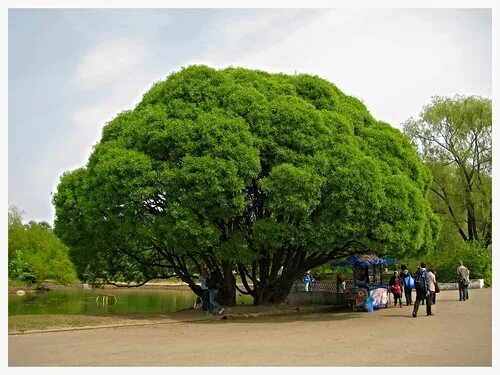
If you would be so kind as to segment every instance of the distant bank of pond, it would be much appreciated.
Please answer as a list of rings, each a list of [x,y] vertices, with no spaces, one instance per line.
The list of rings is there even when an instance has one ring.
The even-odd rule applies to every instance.
[[[38,314],[97,314],[101,313],[114,314],[143,313],[168,313],[191,308],[195,305],[196,295],[189,289],[144,289],[138,288],[128,289],[76,289],[64,289],[38,293],[26,293],[23,297],[15,294],[9,294],[8,315]],[[237,303],[252,304],[251,299],[238,295]],[[103,294],[114,296],[106,301],[102,299]]]

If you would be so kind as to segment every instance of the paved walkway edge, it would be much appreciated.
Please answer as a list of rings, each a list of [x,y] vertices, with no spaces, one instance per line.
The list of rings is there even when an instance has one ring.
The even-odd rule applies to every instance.
[[[114,324],[90,326],[56,328],[41,330],[31,330],[12,332],[7,333],[10,336],[45,333],[56,332],[77,331],[98,329],[113,328],[158,325],[165,324],[188,323],[202,322],[232,319],[230,320],[256,318],[266,316],[277,316],[296,315],[312,313],[325,313],[339,310],[339,306],[331,306],[304,306],[274,311],[255,312],[243,313],[229,313],[222,315],[205,315],[197,317],[193,319],[171,319],[163,321],[136,323],[130,323]]]

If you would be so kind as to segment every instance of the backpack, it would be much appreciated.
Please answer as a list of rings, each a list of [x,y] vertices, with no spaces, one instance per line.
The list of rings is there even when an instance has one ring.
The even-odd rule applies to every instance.
[[[419,291],[426,291],[427,289],[427,271],[423,271],[419,270],[415,273],[414,284],[415,282],[415,289]]]

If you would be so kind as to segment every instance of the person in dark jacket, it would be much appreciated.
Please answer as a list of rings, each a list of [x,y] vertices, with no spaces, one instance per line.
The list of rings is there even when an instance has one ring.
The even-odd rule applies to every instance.
[[[413,304],[412,299],[412,288],[408,287],[407,285],[407,281],[406,279],[411,276],[412,278],[413,276],[409,270],[407,268],[405,264],[401,265],[401,273],[400,275],[403,280],[403,286],[406,303],[407,307],[408,306]]]
[[[425,299],[426,305],[426,310],[427,316],[435,315],[431,311],[431,301],[430,284],[431,282],[429,274],[426,269],[426,263],[422,262],[419,269],[416,271],[414,279],[415,279],[416,298],[412,315],[414,317],[418,316],[417,315],[420,303]],[[420,283],[417,281],[419,280],[423,281]]]
[[[199,277],[201,289],[202,289],[202,293],[201,297],[202,301],[202,310],[205,311],[209,311],[210,309],[209,289],[207,283],[209,276],[209,272],[207,268],[203,268],[201,273]]]
[[[397,306],[399,300],[399,306],[402,307],[402,302],[403,284],[403,280],[399,275],[398,271],[394,271],[394,275],[390,277],[389,284],[394,297],[394,306]]]

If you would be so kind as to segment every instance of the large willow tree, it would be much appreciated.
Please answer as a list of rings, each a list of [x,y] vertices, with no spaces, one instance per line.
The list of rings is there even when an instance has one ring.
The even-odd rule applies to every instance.
[[[56,210],[55,231],[71,248],[71,254],[82,278],[105,281],[142,283],[154,278],[179,277],[199,294],[195,275],[204,266],[215,267],[224,279],[224,303],[234,304],[237,274],[242,278],[243,292],[252,295],[256,304],[283,301],[295,279],[308,269],[352,253],[372,249],[380,255],[418,254],[432,248],[438,232],[438,222],[430,207],[427,197],[431,177],[405,136],[387,124],[375,120],[360,101],[343,93],[331,83],[315,76],[275,74],[239,68],[217,70],[204,66],[191,66],[171,75],[151,88],[133,110],[123,112],[107,124],[86,166],[63,175],[54,198]]]

